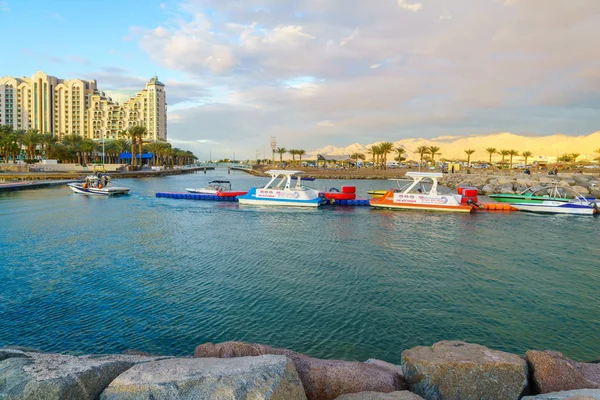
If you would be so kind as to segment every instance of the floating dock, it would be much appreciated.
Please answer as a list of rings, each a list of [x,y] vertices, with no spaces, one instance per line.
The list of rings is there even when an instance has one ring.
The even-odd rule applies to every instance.
[[[236,202],[238,201],[236,197],[221,197],[214,195],[208,195],[189,193],[180,193],[162,192],[158,192],[154,195],[159,198],[184,199],[193,200],[216,201]],[[339,205],[344,206],[369,206],[369,199],[357,199],[355,200],[339,200],[331,201],[330,205],[331,204]]]
[[[48,187],[65,185],[71,183],[79,182],[79,180],[61,180],[59,181],[44,181],[24,182],[20,182],[8,183],[0,184],[0,192],[16,191],[25,190],[44,188]]]
[[[215,201],[236,202],[239,200],[235,197],[221,197],[214,195],[208,195],[189,193],[156,192],[155,196],[160,198],[183,199],[194,200]],[[507,203],[481,203],[479,209],[475,208],[474,212],[501,211],[507,212],[514,211],[518,211],[516,208]],[[356,199],[352,200],[330,200],[330,205],[349,206],[370,206],[369,199]]]
[[[155,196],[161,198],[181,199],[196,200],[215,201],[236,202],[238,201],[236,197],[222,197],[214,195],[207,195],[191,193],[181,193],[161,192],[157,192]]]

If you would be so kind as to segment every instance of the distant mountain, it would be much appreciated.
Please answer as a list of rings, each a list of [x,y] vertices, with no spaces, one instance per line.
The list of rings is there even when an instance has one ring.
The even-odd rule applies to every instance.
[[[436,156],[437,159],[466,160],[467,156],[463,150],[472,149],[476,151],[471,157],[471,161],[489,161],[489,155],[486,148],[495,148],[499,151],[512,149],[520,152],[529,151],[534,154],[529,160],[541,159],[550,160],[567,153],[580,153],[579,161],[592,160],[599,156],[593,151],[600,148],[600,130],[587,136],[570,136],[559,134],[548,136],[522,136],[510,133],[503,133],[475,136],[443,136],[432,139],[410,138],[394,141],[395,148],[402,146],[407,150],[408,159],[417,160],[420,156],[414,153],[419,146],[436,146],[440,148],[441,155]],[[352,154],[356,152],[363,153],[368,159],[367,147],[378,143],[365,144],[355,143],[345,147],[338,147],[330,145],[315,150],[307,151],[306,159],[314,158],[317,154],[338,155]],[[501,155],[495,155],[492,160],[497,161],[501,160]],[[390,153],[388,159],[392,158]]]

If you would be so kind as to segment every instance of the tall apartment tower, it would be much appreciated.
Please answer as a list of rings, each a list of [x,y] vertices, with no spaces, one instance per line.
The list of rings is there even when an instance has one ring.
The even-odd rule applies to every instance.
[[[64,80],[38,72],[29,78],[0,77],[0,125],[12,125],[14,129],[36,129],[43,133],[52,133],[61,139],[65,135],[75,134],[96,140],[115,138],[119,138],[122,131],[134,125],[141,125],[147,128],[147,141],[167,140],[166,101],[165,86],[155,76],[147,83],[145,88],[123,104],[118,104],[98,90],[96,81],[78,79]]]

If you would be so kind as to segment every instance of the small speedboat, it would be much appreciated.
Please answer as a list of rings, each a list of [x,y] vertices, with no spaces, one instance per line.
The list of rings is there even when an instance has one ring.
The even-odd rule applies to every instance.
[[[124,187],[113,186],[109,175],[105,174],[99,174],[95,175],[90,175],[85,178],[83,182],[73,183],[68,184],[69,187],[74,193],[88,195],[100,195],[109,196],[124,195],[129,194],[130,188]]]
[[[389,190],[370,190],[366,192],[371,196],[376,198],[380,198],[384,196],[387,192]]]
[[[190,193],[212,195],[218,195],[219,192],[224,191],[231,191],[231,182],[226,180],[215,180],[209,182],[205,188],[186,188],[186,191]]]
[[[577,192],[567,187],[563,187],[565,195],[566,201],[562,199],[560,200],[554,199],[548,200],[544,200],[540,202],[527,202],[511,203],[511,206],[521,211],[548,214],[564,214],[587,215],[592,215],[599,212],[599,208],[597,202],[581,195]]]
[[[334,200],[352,200],[356,199],[356,186],[342,186],[341,191],[336,188],[330,188],[328,192],[323,192],[323,194],[327,199]]]
[[[301,177],[302,171],[276,170],[264,171],[272,177],[264,187],[255,188],[251,188],[248,193],[237,197],[239,204],[254,205],[286,206],[303,207],[317,207],[327,203],[328,201],[318,190],[303,186]],[[293,177],[297,178],[295,185],[291,183]]]
[[[437,179],[443,177],[443,173],[411,172],[407,172],[406,176],[413,179],[406,186],[388,190],[381,198],[373,198],[369,201],[371,206],[375,208],[401,209],[408,210],[420,210],[469,213],[479,208],[477,197],[478,193],[477,188],[467,188],[461,187],[458,194],[441,194],[437,192],[437,188],[438,184]],[[403,179],[390,179],[398,182],[398,187],[400,181],[406,181]],[[425,185],[426,183],[432,186],[428,190]]]
[[[509,203],[541,203],[547,201],[553,201],[567,203],[581,195],[575,193],[566,186],[560,186],[558,182],[555,183],[531,187],[517,194],[489,194],[488,196],[498,202]],[[580,196],[585,198],[589,202],[595,202],[595,197]]]

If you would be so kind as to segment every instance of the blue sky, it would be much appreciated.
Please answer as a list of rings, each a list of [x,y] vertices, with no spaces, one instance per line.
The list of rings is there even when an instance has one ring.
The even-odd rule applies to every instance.
[[[600,19],[600,2],[596,0],[365,0],[168,0],[104,0],[0,0],[0,32],[4,51],[0,61],[0,76],[29,76],[39,70],[61,78],[96,79],[101,90],[139,90],[154,73],[166,84],[169,107],[169,140],[200,155],[212,151],[213,156],[224,157],[235,154],[251,158],[275,135],[280,146],[307,149],[423,137],[468,136],[505,132],[534,136],[553,134],[586,135],[599,130],[600,86],[600,52],[596,37]]]

